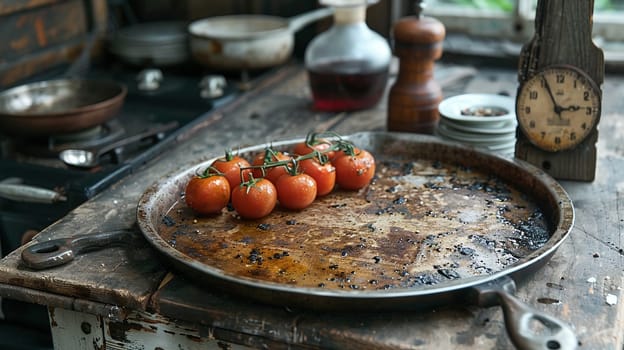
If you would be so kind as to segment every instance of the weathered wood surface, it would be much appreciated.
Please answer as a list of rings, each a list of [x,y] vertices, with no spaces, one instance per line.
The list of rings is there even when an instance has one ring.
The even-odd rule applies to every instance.
[[[602,50],[593,43],[591,35],[592,30],[593,1],[580,0],[576,1],[550,0],[538,2],[535,26],[535,34],[531,41],[524,46],[520,54],[520,62],[519,81],[525,81],[543,69],[553,65],[569,65],[579,68],[589,76],[594,83],[601,87],[604,80],[604,56]],[[597,133],[593,130],[586,139],[573,149],[554,153],[545,151],[535,147],[523,133],[519,134],[516,146],[516,157],[542,168],[558,179],[591,181],[595,178],[596,150]],[[547,169],[542,164],[548,164]]]
[[[101,37],[106,29],[108,16],[106,0],[54,0],[10,1],[0,1],[0,61],[0,87],[9,87],[20,81],[52,68],[73,62],[86,46],[88,47],[89,34],[94,32],[97,36],[97,42],[92,51],[94,55],[101,50],[100,45]]]
[[[128,247],[117,247],[80,256],[71,264],[45,271],[33,272],[19,266],[19,251],[4,258],[0,265],[0,295],[50,305],[105,315],[108,305],[159,313],[164,316],[218,329],[225,339],[259,347],[265,344],[299,347],[318,347],[352,349],[372,348],[511,349],[500,308],[448,307],[422,312],[364,314],[330,313],[319,314],[258,305],[202,288],[174,274],[169,274],[165,264],[141,242]],[[571,236],[544,267],[519,284],[517,296],[529,304],[572,325],[583,349],[622,349],[624,322],[622,295],[624,256],[623,248],[624,148],[621,143],[624,132],[624,118],[621,113],[624,78],[609,75],[605,82],[604,110],[598,147],[599,160],[596,180],[592,183],[563,182],[576,206],[576,222]],[[177,146],[106,192],[86,203],[39,235],[38,240],[92,232],[98,229],[133,228],[136,203],[145,188],[155,180],[206,159],[222,154],[224,149],[304,136],[309,130],[331,130],[344,134],[360,131],[385,130],[385,101],[375,108],[357,113],[336,115],[312,111],[305,75],[295,67],[282,70],[270,82],[276,86],[262,86],[239,101],[180,134]],[[516,94],[516,67],[496,68],[455,66],[447,63],[437,66],[436,75],[443,83],[446,96],[467,92],[500,93]],[[607,294],[618,296],[615,306],[606,303]]]

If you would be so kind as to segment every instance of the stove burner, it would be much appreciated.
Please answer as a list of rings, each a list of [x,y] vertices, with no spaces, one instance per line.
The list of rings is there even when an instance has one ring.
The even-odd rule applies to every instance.
[[[15,152],[31,156],[51,158],[57,158],[60,152],[66,149],[84,148],[93,147],[106,144],[124,135],[125,131],[122,125],[116,120],[112,120],[92,128],[69,134],[57,135],[52,135],[46,138],[22,139],[13,140],[14,148]]]
[[[103,125],[97,125],[97,126],[73,133],[66,134],[52,135],[49,138],[51,144],[60,144],[64,143],[81,141],[90,140],[97,138],[103,133]]]

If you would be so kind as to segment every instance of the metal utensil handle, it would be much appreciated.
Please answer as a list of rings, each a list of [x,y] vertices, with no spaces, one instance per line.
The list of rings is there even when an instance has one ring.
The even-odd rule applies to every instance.
[[[37,270],[40,270],[65,264],[73,260],[74,257],[87,251],[99,250],[115,244],[125,243],[132,239],[132,231],[126,230],[118,230],[114,231],[83,235],[69,238],[64,238],[56,239],[34,243],[23,250],[21,255],[22,261],[27,267]]]
[[[0,198],[10,199],[15,201],[37,203],[53,203],[67,200],[67,198],[58,192],[44,188],[20,184],[6,183],[0,182]]]
[[[497,305],[502,306],[507,333],[514,344],[518,349],[546,350],[553,349],[567,350],[578,348],[578,341],[573,331],[567,324],[556,318],[534,309],[525,304],[513,295],[515,291],[515,282],[507,276],[491,282],[473,287],[473,291],[477,292],[477,305],[484,307],[489,307]],[[539,322],[543,327],[543,331],[536,333],[531,326],[533,322]]]
[[[173,121],[166,124],[152,127],[137,134],[122,139],[103,146],[98,150],[97,155],[100,156],[115,149],[137,142],[150,137],[156,136],[159,134],[167,131],[173,129],[179,125],[177,121]]]
[[[98,165],[100,157],[108,152],[120,150],[125,146],[152,137],[156,137],[161,138],[162,133],[178,126],[177,120],[164,125],[155,126],[137,134],[100,146],[84,149],[66,149],[60,152],[59,157],[65,164],[78,167],[86,168],[90,168]],[[81,157],[84,157],[88,159],[82,159]]]

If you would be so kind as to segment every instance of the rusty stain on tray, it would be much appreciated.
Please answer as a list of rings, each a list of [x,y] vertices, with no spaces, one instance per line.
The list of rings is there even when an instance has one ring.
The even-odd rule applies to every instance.
[[[404,288],[435,284],[453,279],[490,274],[502,270],[541,246],[549,239],[548,225],[538,206],[529,198],[498,178],[463,166],[427,160],[409,161],[378,159],[377,174],[370,186],[359,192],[336,191],[316,201],[312,206],[300,212],[277,210],[266,218],[256,221],[241,220],[233,210],[224,210],[221,215],[200,218],[185,206],[182,196],[163,219],[156,231],[172,247],[192,259],[221,270],[225,275],[313,288],[365,290]]]

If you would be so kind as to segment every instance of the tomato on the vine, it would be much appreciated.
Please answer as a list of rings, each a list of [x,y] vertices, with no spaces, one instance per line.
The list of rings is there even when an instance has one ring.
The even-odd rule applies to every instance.
[[[259,153],[252,161],[252,166],[259,166],[282,161],[286,162],[291,160],[292,158],[290,155],[284,152],[279,151],[277,152],[269,152],[271,158],[265,159],[267,152]],[[263,177],[275,184],[278,178],[287,173],[287,167],[282,165],[278,165],[280,166],[267,167],[264,172],[259,168],[253,169],[253,173],[254,177],[258,178]]]
[[[336,168],[329,162],[322,164],[315,156],[314,158],[306,159],[299,162],[299,168],[302,173],[310,175],[316,181],[317,187],[317,197],[327,195],[334,189],[336,182]]]
[[[375,161],[373,156],[367,151],[362,149],[354,148],[353,149],[352,155],[347,152],[337,156],[332,162],[332,163],[336,169],[336,182],[341,188],[349,190],[357,190],[362,188],[369,184],[375,173]]]
[[[228,150],[225,155],[225,157],[219,158],[214,161],[211,166],[213,167],[223,174],[227,179],[232,189],[239,185],[243,181],[249,180],[249,174],[251,173],[251,169],[245,169],[241,171],[241,168],[250,167],[251,164],[244,158],[238,155],[234,155]]]
[[[351,155],[356,154],[361,151],[360,150],[359,148],[353,146],[349,146],[349,147],[340,148],[333,153],[333,157],[328,159],[332,162],[341,157],[347,155]]]
[[[300,210],[306,208],[315,200],[317,193],[316,181],[309,175],[303,173],[299,173],[294,175],[288,173],[281,176],[277,181],[276,185],[278,200],[281,207],[293,210]]]
[[[211,173],[207,170],[202,174],[198,174],[191,178],[187,184],[185,190],[185,201],[187,205],[197,213],[205,215],[216,214],[226,207],[230,199],[230,186],[226,177],[222,175]]]
[[[264,178],[255,179],[254,177],[250,181],[244,182],[232,190],[231,198],[233,207],[242,218],[249,219],[259,219],[269,214],[275,207],[277,203],[277,192],[275,186],[268,180]]]
[[[296,155],[305,155],[315,151],[318,151],[324,154],[329,159],[333,159],[335,151],[329,150],[332,146],[331,142],[325,139],[315,139],[313,140],[306,140],[302,142],[295,145],[292,152]]]

